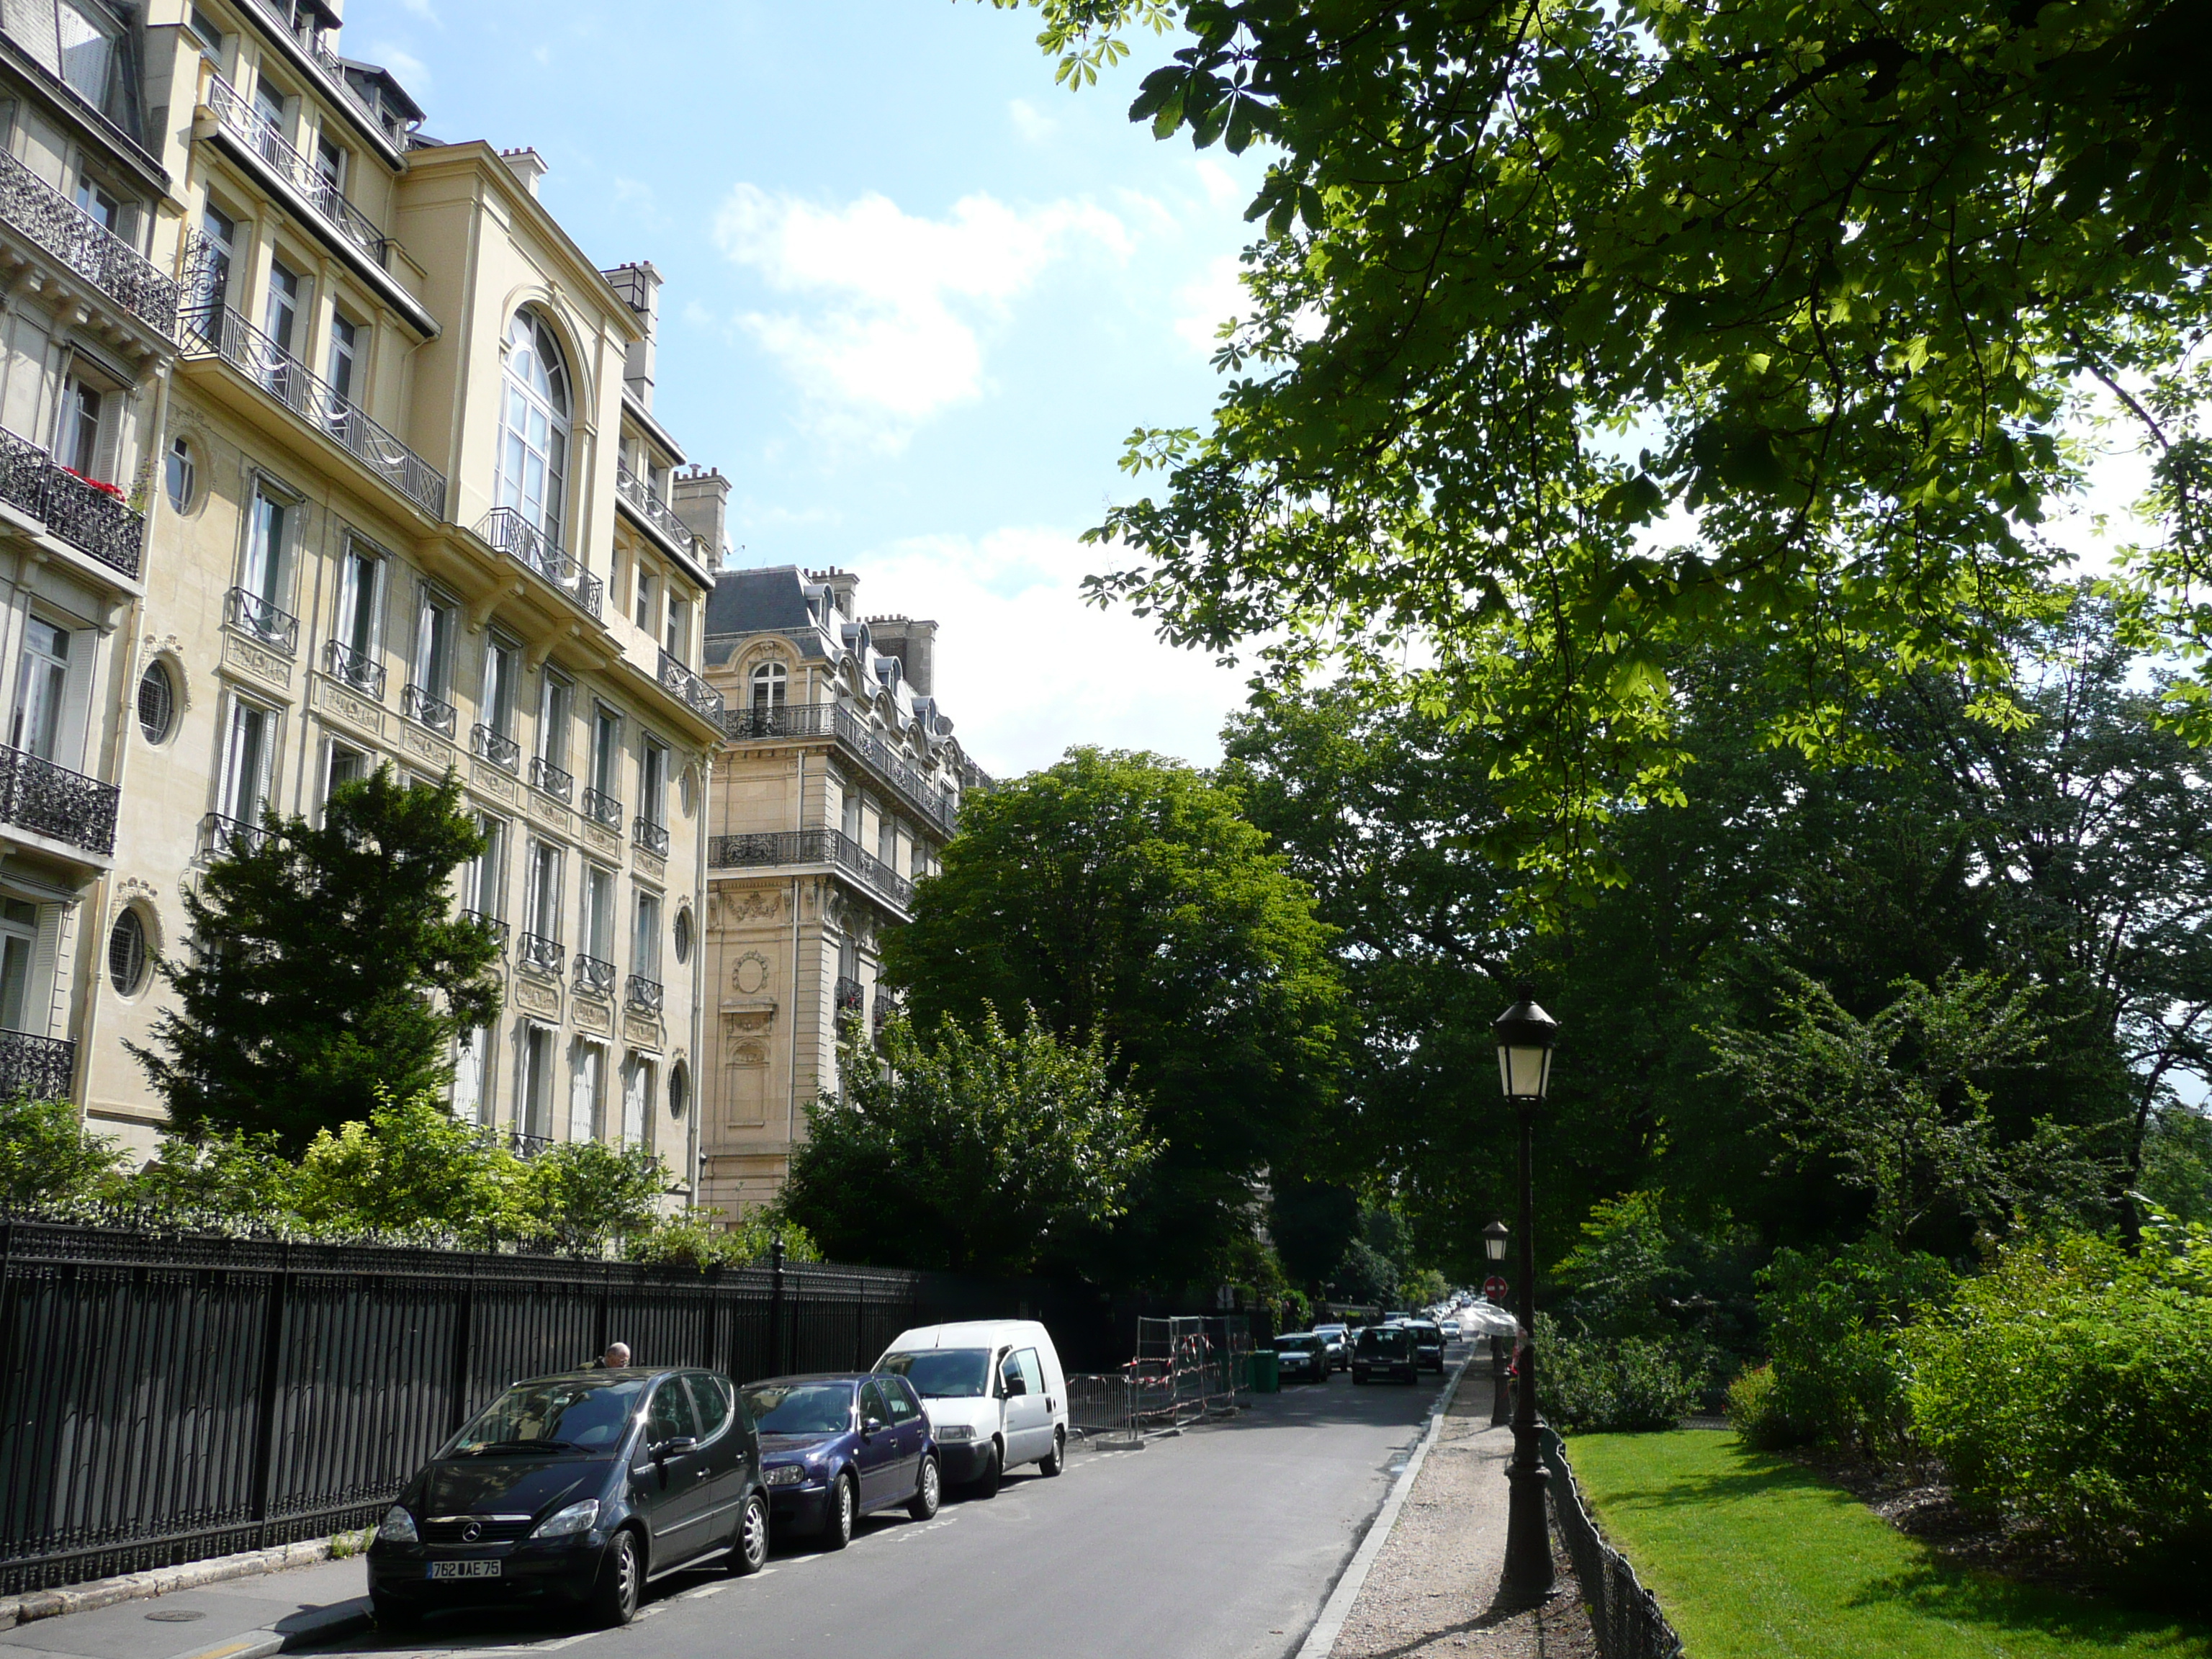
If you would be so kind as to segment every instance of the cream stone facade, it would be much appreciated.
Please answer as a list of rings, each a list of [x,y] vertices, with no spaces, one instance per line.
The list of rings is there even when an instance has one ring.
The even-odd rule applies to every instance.
[[[720,572],[706,612],[705,677],[725,697],[725,739],[712,783],[705,940],[708,1016],[702,1075],[702,1199],[735,1215],[775,1199],[805,1130],[807,1103],[836,1085],[839,1027],[850,1020],[879,1025],[891,1007],[878,981],[884,933],[908,919],[912,882],[933,871],[965,792],[988,781],[964,754],[934,696],[934,622],[858,614],[854,574],[786,567]]]
[[[110,14],[95,0],[9,0],[0,14],[0,73],[19,82],[0,185],[0,258],[9,261],[0,461],[34,475],[34,489],[0,490],[10,780],[33,775],[30,795],[0,799],[0,998],[19,1072],[66,1057],[71,1090],[99,1127],[149,1146],[161,1111],[125,1043],[146,1041],[162,994],[149,958],[181,947],[181,894],[211,856],[259,834],[263,811],[315,813],[333,783],[387,761],[416,778],[457,773],[494,844],[454,896],[502,936],[506,1010],[457,1055],[456,1109],[526,1138],[622,1137],[655,1146],[690,1182],[697,1152],[694,1074],[704,1038],[701,906],[720,697],[700,674],[704,615],[722,544],[723,480],[694,467],[652,413],[659,276],[648,264],[598,269],[538,201],[536,154],[425,139],[418,110],[386,72],[338,56],[336,13],[311,0],[156,0],[143,13]],[[121,501],[76,477],[129,481]]]

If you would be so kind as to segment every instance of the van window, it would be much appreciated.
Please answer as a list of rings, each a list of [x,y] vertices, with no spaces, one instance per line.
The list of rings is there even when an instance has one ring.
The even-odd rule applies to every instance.
[[[990,1355],[988,1350],[960,1349],[886,1353],[876,1369],[883,1372],[907,1377],[923,1398],[981,1398],[986,1394],[990,1375]]]
[[[1033,1396],[1042,1396],[1045,1392],[1041,1367],[1036,1352],[1033,1349],[1022,1349],[1011,1356],[1012,1363],[1017,1366],[1025,1382],[1027,1393]]]

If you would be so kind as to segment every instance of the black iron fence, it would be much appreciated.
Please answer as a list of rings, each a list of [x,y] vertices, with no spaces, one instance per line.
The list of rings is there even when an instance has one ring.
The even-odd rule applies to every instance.
[[[1012,1287],[904,1271],[795,1264],[702,1271],[568,1259],[160,1234],[37,1220],[0,1219],[0,1595],[313,1537],[372,1522],[436,1445],[512,1379],[580,1364],[615,1339],[629,1342],[639,1364],[708,1364],[742,1381],[785,1371],[866,1367],[902,1328],[949,1319],[1043,1314]],[[1081,1353],[1087,1334],[1078,1310],[1062,1346]]]
[[[1601,1659],[1679,1659],[1683,1645],[1650,1591],[1642,1586],[1628,1560],[1603,1539],[1587,1508],[1557,1432],[1547,1427],[1540,1431],[1553,1512],[1588,1607]]]

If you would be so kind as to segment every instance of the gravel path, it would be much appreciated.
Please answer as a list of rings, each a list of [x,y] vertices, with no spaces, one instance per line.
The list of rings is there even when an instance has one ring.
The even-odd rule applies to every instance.
[[[1506,1615],[1492,1608],[1503,1565],[1507,1508],[1505,1468],[1512,1449],[1510,1430],[1489,1427],[1493,1385],[1486,1364],[1469,1366],[1445,1413],[1445,1421],[1331,1651],[1331,1659],[1430,1659],[1433,1656],[1485,1656],[1495,1659],[1595,1659],[1595,1645],[1571,1565],[1553,1539],[1559,1593],[1541,1607]]]

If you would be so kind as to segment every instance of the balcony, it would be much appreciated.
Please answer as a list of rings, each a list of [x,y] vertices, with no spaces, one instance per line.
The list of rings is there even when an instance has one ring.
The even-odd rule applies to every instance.
[[[575,988],[578,992],[601,997],[611,997],[617,971],[611,962],[580,952],[574,959]]]
[[[531,763],[530,781],[533,787],[564,803],[571,801],[574,781],[571,775],[541,757],[533,757]]]
[[[0,748],[0,822],[105,857],[112,854],[119,795],[117,787],[65,769],[22,750]]]
[[[232,588],[226,595],[226,624],[289,658],[296,654],[298,619],[266,600],[242,588]]]
[[[202,821],[202,852],[209,857],[234,857],[249,855],[259,850],[269,841],[271,832],[264,828],[218,813],[209,813]]]
[[[521,750],[518,742],[495,731],[488,726],[479,723],[472,726],[471,747],[475,754],[511,773],[520,773],[521,765]]]
[[[581,793],[580,809],[587,818],[603,826],[619,831],[623,806],[620,801],[606,793],[593,787],[587,787]]]
[[[904,761],[860,715],[840,705],[817,703],[755,707],[725,711],[721,718],[725,737],[732,741],[757,742],[831,736],[912,809],[948,836],[957,830],[957,797],[935,784]]]
[[[457,728],[458,712],[454,705],[436,696],[425,688],[410,683],[404,689],[402,711],[410,719],[450,740],[454,737]]]
[[[708,862],[712,868],[726,869],[801,865],[825,865],[845,873],[903,913],[911,908],[912,884],[860,848],[857,842],[840,831],[823,828],[788,831],[721,836],[711,839]]]
[[[386,670],[364,653],[358,652],[334,638],[325,642],[324,670],[330,678],[380,704],[386,686]]]
[[[461,912],[461,919],[481,927],[491,935],[499,951],[503,954],[506,949],[509,933],[508,925],[502,920],[479,910],[467,909]]]
[[[302,197],[341,236],[368,256],[380,269],[386,265],[389,243],[374,225],[312,161],[265,121],[229,83],[217,75],[210,76],[209,106],[228,131]]]
[[[723,696],[663,648],[659,654],[658,678],[663,687],[679,697],[697,714],[710,721],[720,723],[725,717],[725,704]]]
[[[315,430],[331,439],[432,520],[444,520],[447,481],[413,451],[296,360],[278,343],[228,307],[199,304],[182,312],[182,339],[186,357],[216,357],[229,364]]]
[[[511,1130],[508,1136],[508,1144],[512,1151],[520,1158],[528,1159],[549,1149],[556,1144],[550,1136],[519,1130]]]
[[[633,821],[633,839],[635,844],[657,856],[666,858],[671,846],[668,829],[641,816]]]
[[[602,620],[604,584],[513,508],[497,507],[489,512],[477,527],[476,533],[497,551],[509,556],[552,584],[596,621]]]
[[[548,977],[558,978],[564,957],[563,947],[559,940],[525,930],[515,936],[515,962],[519,968]]]
[[[112,234],[14,157],[0,150],[0,218],[71,271],[89,282],[115,303],[166,337],[173,338],[177,330],[179,287],[133,247]]]
[[[361,97],[346,77],[341,59],[325,45],[311,9],[306,7],[295,8],[289,0],[252,0],[253,5],[310,57],[328,78],[332,89],[359,112],[373,129],[385,134],[386,140],[404,149],[403,136],[392,131],[384,118]]]
[[[35,1101],[69,1099],[72,1092],[76,1043],[10,1030],[0,1030],[0,1098],[11,1098],[20,1095]]]
[[[665,998],[664,988],[660,982],[634,973],[628,977],[626,984],[626,1001],[630,1007],[657,1015],[663,1010]]]
[[[858,979],[841,975],[836,980],[833,994],[835,1014],[841,1022],[847,1019],[859,1020],[863,1015],[865,1005],[865,988]]]
[[[0,429],[0,498],[44,523],[49,532],[121,574],[135,580],[141,572],[144,526],[143,517],[110,491],[56,464],[45,451],[11,433]]]
[[[669,505],[655,496],[647,480],[633,472],[618,459],[617,470],[617,499],[650,528],[667,541],[678,553],[710,568],[718,561],[709,557],[704,544]]]

